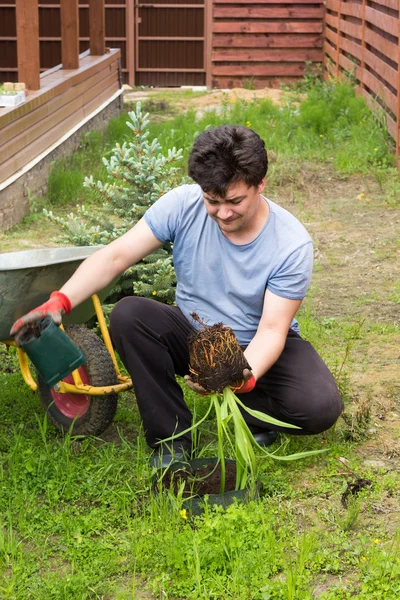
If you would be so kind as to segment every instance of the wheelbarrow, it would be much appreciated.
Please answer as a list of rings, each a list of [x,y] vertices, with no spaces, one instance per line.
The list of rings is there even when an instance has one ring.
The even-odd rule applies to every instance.
[[[21,348],[17,347],[18,358],[22,375],[26,383],[33,391],[37,391],[41,402],[48,415],[50,421],[61,431],[71,431],[76,435],[100,435],[111,423],[117,409],[117,394],[132,387],[131,380],[120,373],[101,305],[101,301],[108,295],[115,282],[112,282],[109,286],[80,305],[73,309],[71,313],[63,318],[65,332],[83,352],[87,362],[50,388],[36,370],[35,377],[31,371],[27,356]],[[18,318],[46,301],[52,291],[60,289],[72,275],[83,260],[98,250],[102,246],[41,249],[0,254],[0,341],[7,346],[16,346],[15,342],[8,337],[13,324]],[[96,314],[101,334],[101,337],[83,325],[91,319]]]

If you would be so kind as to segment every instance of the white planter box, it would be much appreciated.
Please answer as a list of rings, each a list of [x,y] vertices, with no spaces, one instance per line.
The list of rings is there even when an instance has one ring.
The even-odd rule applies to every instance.
[[[25,96],[25,91],[21,91],[11,95],[0,94],[0,107],[15,107],[25,102],[26,97]]]

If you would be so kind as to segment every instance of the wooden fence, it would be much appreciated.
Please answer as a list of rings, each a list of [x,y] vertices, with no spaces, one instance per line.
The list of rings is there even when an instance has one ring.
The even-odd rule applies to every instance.
[[[399,0],[327,0],[326,6],[325,37],[325,67],[328,74],[333,77],[348,76],[356,80],[361,92],[369,103],[380,106],[386,121],[388,131],[395,141],[399,169],[400,167],[400,18]]]
[[[217,87],[225,87],[241,86],[246,81],[258,87],[273,86],[303,76],[306,62],[322,62],[323,54],[323,28],[324,6],[323,0],[286,0],[279,2],[272,0],[214,0],[212,31],[212,70],[213,84]]]
[[[210,88],[240,86],[247,80],[257,87],[277,85],[281,82],[295,79],[303,76],[306,61],[321,63],[323,59],[323,30],[324,0],[198,0],[105,0],[105,40],[108,47],[120,49],[123,79],[131,85],[175,86],[186,85],[206,85]],[[40,39],[40,68],[44,70],[62,62],[61,37],[60,0],[39,0]],[[17,73],[15,0],[0,0],[0,80],[16,81]],[[89,47],[89,0],[79,0],[79,49],[81,53]]]

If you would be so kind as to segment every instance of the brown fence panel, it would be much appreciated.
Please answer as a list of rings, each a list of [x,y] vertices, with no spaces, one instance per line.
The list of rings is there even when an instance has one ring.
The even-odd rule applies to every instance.
[[[357,83],[360,91],[371,105],[380,107],[386,120],[387,130],[396,142],[396,150],[400,167],[400,56],[400,15],[399,0],[327,0],[325,24],[325,67],[328,74],[332,77],[348,76]]]
[[[202,86],[206,84],[205,37],[205,0],[143,0],[135,6],[136,10],[135,21],[135,85],[170,86],[195,85]]]
[[[324,6],[323,0],[287,0],[280,2],[273,0],[213,0],[212,49],[212,83],[214,87],[226,88],[250,85],[255,87],[278,86],[283,81],[296,80],[304,75],[306,63],[321,63],[323,59],[323,28]]]

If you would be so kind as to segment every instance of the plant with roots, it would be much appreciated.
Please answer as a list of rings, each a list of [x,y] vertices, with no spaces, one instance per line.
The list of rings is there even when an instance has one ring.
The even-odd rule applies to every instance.
[[[192,317],[202,328],[198,331],[194,331],[189,338],[190,372],[193,381],[201,385],[205,392],[209,392],[210,403],[204,417],[187,429],[164,440],[163,443],[176,441],[181,437],[199,427],[214,409],[217,425],[218,447],[217,456],[221,471],[221,494],[225,488],[225,459],[224,448],[226,440],[233,451],[236,463],[236,489],[240,490],[256,480],[257,464],[256,450],[263,456],[282,461],[290,461],[304,458],[328,451],[326,449],[302,452],[285,456],[268,451],[256,442],[244,418],[242,411],[265,423],[292,429],[302,429],[296,425],[288,424],[247,406],[235,395],[234,391],[239,390],[243,382],[243,372],[250,367],[232,329],[221,323],[208,326],[200,319],[196,313],[192,313]]]

